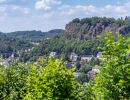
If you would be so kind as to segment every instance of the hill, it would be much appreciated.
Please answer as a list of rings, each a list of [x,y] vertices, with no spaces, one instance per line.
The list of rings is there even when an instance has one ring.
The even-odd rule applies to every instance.
[[[36,30],[32,31],[19,31],[15,32],[5,33],[0,32],[0,54],[5,55],[11,55],[12,53],[20,51],[21,52],[32,49],[32,48],[36,46],[35,43],[38,43],[36,42],[40,43],[40,41],[45,39],[47,38],[51,38],[61,34],[65,31],[60,29],[54,29],[56,30],[51,30],[47,32],[35,31]]]
[[[53,29],[55,30],[51,30],[47,32],[37,31],[36,30],[30,31],[19,31],[7,33],[8,37],[14,38],[18,38],[24,40],[22,39],[26,40],[37,41],[47,38],[51,38],[55,36],[63,33],[65,31],[61,29]]]
[[[77,18],[73,20],[66,25],[65,30],[64,36],[68,39],[76,38],[81,39],[86,39],[90,38],[92,39],[96,37],[98,36],[96,35],[101,35],[107,33],[105,32],[109,32],[109,31],[114,33],[118,32],[124,35],[128,34],[130,31],[130,18],[128,17],[124,18],[126,19],[120,18],[116,19],[112,18],[100,17],[92,17],[90,18],[85,18],[81,19]]]
[[[53,51],[54,52],[58,53],[59,56],[68,60],[71,53],[72,52],[74,51],[76,54],[81,55],[96,55],[99,50],[96,48],[100,45],[101,45],[99,40],[96,38],[98,34],[99,35],[103,35],[107,32],[110,31],[114,33],[118,32],[125,36],[130,36],[130,18],[128,17],[124,18],[126,19],[121,18],[117,19],[112,18],[100,17],[90,17],[92,18],[87,18],[81,19],[77,18],[73,20],[66,25],[64,34],[60,36],[47,40],[43,40],[40,44],[39,46],[35,47],[35,49],[28,55],[24,55],[26,58],[27,56],[31,58],[36,57],[43,55],[46,55]]]
[[[6,53],[12,53],[12,52],[24,49],[27,49],[31,47],[32,45],[32,44],[26,41],[13,38],[9,38],[6,34],[2,33],[0,33],[0,53],[3,53],[1,54]]]

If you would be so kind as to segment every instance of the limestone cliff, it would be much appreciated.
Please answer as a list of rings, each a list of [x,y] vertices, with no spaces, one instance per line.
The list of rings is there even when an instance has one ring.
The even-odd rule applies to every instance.
[[[103,18],[99,17],[91,17],[93,18],[89,18],[79,19],[77,18],[73,20],[69,23],[66,25],[64,35],[66,38],[70,39],[74,38],[79,39],[96,38],[98,34],[99,35],[104,34],[107,32],[111,32],[116,33],[116,32],[120,33],[124,35],[129,33],[130,31],[130,19],[128,18],[123,19],[121,18],[117,19],[111,18],[101,17]]]

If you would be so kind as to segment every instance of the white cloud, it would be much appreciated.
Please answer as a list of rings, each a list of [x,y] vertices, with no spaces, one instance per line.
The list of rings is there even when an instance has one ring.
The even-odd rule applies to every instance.
[[[52,4],[53,5],[57,5],[61,4],[61,1],[57,0],[38,0],[35,5],[35,9],[42,9],[47,10],[51,9]]]
[[[26,15],[30,13],[31,11],[31,9],[29,8],[24,7],[15,5],[10,5],[4,4],[0,6],[0,14],[1,16],[4,15],[2,16],[7,15],[8,16],[13,14],[14,15],[18,14],[22,14]]]
[[[95,6],[91,5],[85,6],[81,5],[77,5],[73,6],[74,7],[67,5],[69,6],[62,6],[57,10],[60,10],[60,14],[63,15],[75,15],[83,13],[84,14],[82,15],[87,14],[97,13],[97,8]]]
[[[129,2],[122,4],[108,4],[103,6],[87,5],[66,5],[64,4],[60,5],[62,0],[36,0],[37,2],[32,5],[36,7],[34,8],[28,8],[30,7],[29,5],[27,9],[26,6],[21,5],[1,3],[0,8],[0,30],[3,31],[30,30],[35,29],[44,31],[56,28],[64,28],[66,24],[70,21],[75,18],[84,18],[94,16],[100,16],[113,17],[117,18],[118,17],[130,16],[130,2],[128,3]],[[8,16],[3,16],[3,15],[7,15]],[[42,9],[44,10],[39,10]],[[25,1],[27,0],[23,0]],[[53,10],[50,10],[51,9]],[[48,11],[45,11],[46,10]]]
[[[69,5],[63,5],[59,7],[58,10],[63,10],[71,8],[71,6]]]
[[[76,13],[77,12],[73,9],[68,9],[67,11],[63,10],[61,13],[61,15],[72,15]]]
[[[63,5],[57,10],[59,10],[61,15],[72,15],[70,16],[75,15],[79,15],[83,14],[81,15],[92,16],[104,16],[113,17],[126,16],[130,15],[130,3],[124,3],[126,4],[118,5],[108,5],[110,4],[100,7],[99,7],[92,5],[85,5],[87,6],[83,5],[78,5],[72,6],[66,5],[68,6]]]
[[[25,14],[29,14],[30,13],[30,9],[28,8],[18,6],[14,5],[13,5],[9,8],[14,12],[19,12]]]
[[[107,5],[104,7],[104,11],[113,12],[119,14],[124,14],[128,12],[128,8],[127,10],[125,5],[123,6],[111,5]]]

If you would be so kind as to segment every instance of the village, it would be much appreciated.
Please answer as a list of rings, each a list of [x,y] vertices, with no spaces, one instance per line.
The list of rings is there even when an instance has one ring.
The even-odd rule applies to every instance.
[[[69,69],[70,68],[74,67],[78,68],[87,64],[92,60],[97,60],[102,61],[103,60],[102,56],[102,52],[98,52],[96,56],[92,55],[79,55],[74,52],[73,51],[70,55],[69,60],[66,65]],[[99,72],[100,66],[96,65],[94,67],[87,72],[88,77],[92,77],[92,76],[97,74]],[[50,52],[50,56],[57,57],[57,53],[55,52]],[[78,77],[82,74],[80,72],[76,72],[73,74],[77,77]]]
[[[98,52],[96,56],[92,55],[79,55],[74,52],[73,51],[70,55],[69,60],[66,65],[68,68],[76,67],[78,69],[83,66],[84,66],[90,62],[92,60],[98,60],[96,59],[100,60],[103,60],[102,56],[102,52]],[[14,59],[16,61],[18,61],[21,55],[19,52],[14,52],[11,54],[4,54],[3,57],[5,59],[0,59],[0,65],[7,65],[7,66],[13,63]],[[98,70],[99,72],[100,67],[96,65],[95,65],[92,69],[87,72],[87,75],[91,77],[92,76],[96,74],[97,74]],[[54,57],[58,58],[56,57],[59,55],[55,52],[50,52],[49,56]],[[74,74],[76,77],[80,76],[81,73],[79,72],[75,72]],[[29,52],[31,50],[29,49],[30,50],[25,50],[25,52]],[[40,59],[44,56],[39,56],[39,60]]]
[[[0,61],[0,65],[8,65],[12,64],[12,63],[15,59],[17,62],[18,58],[19,60],[20,54],[19,52],[15,52],[11,53],[6,53],[2,55]]]

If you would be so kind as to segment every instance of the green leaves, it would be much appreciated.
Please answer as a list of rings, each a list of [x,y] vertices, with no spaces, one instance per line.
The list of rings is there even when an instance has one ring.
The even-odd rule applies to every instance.
[[[130,71],[129,73],[130,69],[129,62],[130,64],[130,59],[128,55],[129,51],[129,41],[123,37],[119,34],[118,33],[116,38],[112,33],[107,33],[106,37],[102,40],[104,47],[102,48],[104,60],[101,65],[100,73],[99,73],[95,79],[94,84],[92,88],[93,92],[94,93],[90,95],[93,97],[97,100],[117,100],[125,100],[130,99]]]
[[[30,68],[32,68],[31,74],[32,73],[29,77],[28,75],[28,79],[27,81],[29,90],[27,95],[27,97],[29,93],[33,98],[34,98],[38,100],[41,99],[58,99],[63,100],[71,98],[77,99],[79,98],[75,96],[78,96],[79,91],[78,88],[79,88],[79,84],[76,81],[72,71],[67,69],[65,65],[62,61],[58,59],[50,58],[47,65],[43,67],[42,68],[42,72],[38,70],[38,67],[34,65]],[[40,63],[43,64],[45,63]],[[33,74],[34,73],[36,74]]]
[[[3,100],[68,100],[70,99],[75,100],[79,100],[81,93],[81,87],[77,82],[75,78],[73,73],[74,69],[70,70],[67,69],[64,62],[63,63],[60,59],[50,58],[47,60],[43,58],[40,62],[36,62],[26,65],[19,63],[15,63],[11,65],[8,67],[1,67],[0,70],[0,99]]]
[[[26,82],[25,79],[27,78],[25,77],[27,74],[27,70],[26,70],[24,66],[23,68],[23,64],[19,64],[15,63],[14,64],[7,67],[1,67],[0,72],[0,77],[4,78],[3,79],[2,81],[1,79],[0,86],[0,99],[5,100],[9,100],[7,99],[12,100],[12,99],[17,100],[19,97],[19,99],[23,98],[21,97],[25,95],[23,94],[27,92],[26,91],[24,87]]]

